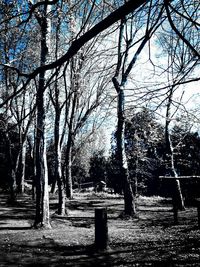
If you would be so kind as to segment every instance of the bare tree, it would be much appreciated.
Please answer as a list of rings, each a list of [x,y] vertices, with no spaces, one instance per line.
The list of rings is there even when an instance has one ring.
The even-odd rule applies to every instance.
[[[184,203],[183,199],[180,185],[180,181],[177,179],[178,177],[174,163],[174,149],[171,138],[170,131],[170,123],[172,119],[171,108],[171,107],[173,103],[173,99],[174,87],[170,88],[168,97],[167,102],[166,111],[166,115],[165,134],[165,142],[166,144],[165,159],[167,163],[169,161],[170,166],[169,170],[171,173],[169,174],[175,178],[174,181],[173,185],[174,191],[173,197],[174,205],[177,205],[181,210],[184,209]]]
[[[70,66],[70,72],[71,70],[70,79],[70,90],[67,99],[68,111],[67,109],[68,118],[67,123],[68,127],[66,149],[65,153],[66,175],[66,193],[68,198],[72,198],[72,177],[71,173],[72,161],[72,150],[77,136],[79,132],[83,129],[86,124],[90,124],[92,128],[92,121],[96,120],[93,114],[97,109],[99,107],[106,104],[106,88],[109,81],[109,73],[106,73],[106,66],[109,66],[107,61],[102,64],[100,59],[103,54],[97,50],[96,55],[94,51],[96,50],[97,44],[91,49],[87,49],[85,53],[84,49],[81,56],[79,53],[78,57],[72,59]],[[98,72],[96,69],[98,64]],[[101,74],[101,78],[99,77]]]
[[[11,102],[10,109],[12,116],[13,121],[15,121],[15,127],[17,128],[19,137],[19,146],[15,167],[15,172],[18,179],[17,180],[18,192],[20,193],[24,193],[25,168],[26,154],[27,141],[27,137],[29,132],[32,121],[35,115],[35,106],[33,105],[34,99],[35,101],[34,96],[31,92],[31,90],[29,90],[29,94],[28,95],[25,91]]]
[[[153,34],[162,23],[163,21],[162,16],[163,8],[157,10],[158,15],[151,20],[152,12],[154,15],[154,10],[150,4],[148,11],[147,12],[146,31],[144,36],[142,37],[138,47],[130,62],[128,56],[131,49],[135,43],[134,37],[140,29],[135,26],[136,28],[133,29],[133,20],[137,17],[137,13],[131,16],[130,21],[126,18],[122,19],[120,28],[119,32],[118,53],[118,59],[115,74],[112,80],[117,93],[117,101],[118,105],[117,118],[118,118],[116,134],[117,152],[117,160],[120,167],[120,173],[123,185],[124,199],[125,206],[124,211],[125,214],[131,216],[136,213],[135,204],[134,198],[130,182],[124,142],[125,113],[125,99],[124,88],[127,81],[128,77],[134,66],[139,55],[145,46],[149,41]],[[123,40],[125,40],[125,44],[123,46]],[[128,35],[128,30],[130,32]],[[138,43],[138,41],[135,42]]]

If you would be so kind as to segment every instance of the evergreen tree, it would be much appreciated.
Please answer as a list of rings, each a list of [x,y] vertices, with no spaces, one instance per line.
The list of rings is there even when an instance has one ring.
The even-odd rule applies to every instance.
[[[90,168],[89,172],[91,181],[93,181],[95,185],[99,185],[97,184],[102,181],[106,182],[106,160],[103,154],[104,154],[104,151],[102,150],[94,153],[90,160]]]

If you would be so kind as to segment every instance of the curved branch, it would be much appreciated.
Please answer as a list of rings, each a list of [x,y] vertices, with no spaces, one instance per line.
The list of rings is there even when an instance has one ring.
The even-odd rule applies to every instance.
[[[164,0],[165,7],[168,19],[171,27],[178,36],[192,51],[195,57],[196,55],[200,60],[200,53],[198,53],[198,52],[191,44],[180,32],[176,27],[171,17],[170,12],[168,5],[169,4],[169,0]]]

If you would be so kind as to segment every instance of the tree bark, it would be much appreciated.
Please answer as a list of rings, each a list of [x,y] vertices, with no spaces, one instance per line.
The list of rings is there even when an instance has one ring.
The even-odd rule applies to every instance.
[[[72,199],[73,197],[72,180],[72,158],[71,160],[72,154],[72,140],[71,133],[68,134],[68,139],[66,153],[66,160],[65,158],[66,164],[66,194],[67,198]]]
[[[39,75],[39,82],[36,95],[37,118],[36,141],[36,178],[35,182],[36,188],[36,212],[34,225],[36,228],[41,227],[48,228],[50,227],[49,214],[49,204],[48,181],[47,161],[46,156],[46,147],[45,124],[45,71],[42,71]],[[47,61],[47,52],[48,54],[47,39],[48,28],[47,17],[47,5],[44,5],[43,13],[41,17],[37,17],[38,22],[41,28],[41,66],[45,65]]]
[[[169,130],[170,121],[171,121],[170,117],[170,113],[172,101],[173,93],[173,87],[172,87],[169,93],[168,101],[167,106],[166,115],[165,134],[166,151],[165,152],[165,160],[170,162],[170,169],[169,167],[170,175],[173,176],[174,176],[174,181],[172,185],[173,189],[172,192],[173,196],[174,207],[175,205],[178,209],[183,210],[185,209],[184,204],[183,198],[180,185],[180,181],[177,179],[178,175],[175,168],[174,162],[174,158],[173,147]]]
[[[14,165],[12,154],[11,147],[11,143],[10,138],[8,133],[6,131],[5,136],[6,144],[7,158],[7,162],[8,176],[10,191],[10,197],[8,201],[11,203],[15,203],[16,199],[17,184],[16,183],[16,175]]]
[[[117,99],[118,105],[117,120],[118,118],[117,125],[116,137],[117,147],[117,161],[119,165],[120,173],[122,181],[124,197],[124,214],[127,216],[133,216],[136,214],[136,210],[134,197],[130,180],[127,161],[125,150],[124,135],[125,122],[124,117],[124,92],[122,88],[121,89],[119,85],[115,78],[113,78],[113,82],[116,90],[117,92]]]
[[[26,140],[25,140],[22,145],[21,161],[21,173],[20,178],[19,189],[19,193],[23,194],[25,189],[24,186],[25,186],[24,182],[25,184],[25,173],[26,165],[25,167],[26,163]]]
[[[77,92],[78,88],[76,87],[74,83],[77,82],[77,77],[76,72],[74,75],[73,65],[74,67],[74,59],[72,59],[71,64],[72,64],[72,68],[71,70],[72,74],[71,89],[74,90],[73,98],[72,99],[71,103],[72,107],[71,108],[71,112],[69,120],[68,129],[68,138],[67,142],[65,158],[66,170],[66,194],[67,198],[72,199],[73,195],[72,182],[72,148],[74,140],[74,131],[73,126],[74,128],[74,122],[76,109],[78,97],[78,93]]]
[[[55,153],[55,176],[56,180],[53,185],[54,189],[55,191],[56,184],[57,182],[58,188],[58,214],[63,216],[66,213],[65,208],[65,200],[66,196],[65,193],[64,180],[63,178],[64,176],[62,172],[62,146],[63,142],[61,137],[60,130],[61,110],[62,112],[63,104],[61,107],[59,100],[59,93],[60,93],[58,85],[58,75],[56,75],[55,80],[55,86],[54,90],[55,96],[52,100],[55,110],[55,120],[54,133]],[[56,29],[56,39],[55,56],[56,60],[58,57],[59,43],[60,37],[60,33],[61,21],[59,17],[57,22]]]
[[[34,227],[49,227],[49,207],[48,184],[48,177],[46,157],[46,148],[45,125],[45,119],[44,98],[44,94],[43,90],[44,86],[44,74],[40,74],[38,91],[37,92],[37,119],[36,142],[36,178],[35,182],[36,188],[36,213]]]
[[[57,105],[55,120],[55,127],[54,131],[55,145],[55,175],[58,186],[58,214],[61,215],[65,215],[65,191],[63,178],[62,173],[61,154],[60,134],[59,127],[60,129],[60,110],[58,106]]]

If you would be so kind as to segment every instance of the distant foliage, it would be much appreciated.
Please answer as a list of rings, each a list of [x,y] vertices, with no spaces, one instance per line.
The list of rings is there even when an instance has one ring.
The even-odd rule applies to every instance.
[[[107,175],[107,183],[108,187],[112,188],[114,191],[114,193],[122,194],[122,180],[120,174],[119,165],[117,164],[115,150],[112,150],[111,153],[110,157],[107,160],[107,169],[106,167]]]
[[[169,187],[159,181],[159,176],[167,175],[167,163],[164,156],[165,151],[164,128],[156,119],[153,113],[149,110],[145,108],[138,112],[133,114],[129,114],[129,119],[126,120],[125,139],[125,143],[129,170],[133,189],[136,194],[151,195],[163,194],[167,196],[169,192]],[[103,150],[94,152],[90,157],[88,155],[89,162],[87,163],[85,157],[79,153],[73,156],[72,167],[73,187],[76,188],[81,184],[91,182],[97,184],[101,181],[105,181],[108,188],[110,188],[113,192],[122,194],[122,182],[118,165],[116,159],[116,143],[114,132],[112,138],[110,156],[106,158]],[[180,123],[173,127],[171,133],[174,150],[175,167],[179,176],[200,175],[200,137],[198,132],[193,132]],[[9,181],[8,172],[9,164],[7,156],[7,150],[5,132],[8,131],[11,145],[11,149],[13,160],[16,161],[17,150],[19,146],[19,137],[13,124],[8,122],[10,120],[1,114],[0,119],[0,187],[8,188]],[[49,184],[55,181],[55,164],[54,145],[52,141],[48,143],[47,154],[49,178]],[[187,181],[181,182],[183,192],[186,197],[197,196],[200,194],[198,181]],[[29,180],[34,177],[34,163],[31,154],[31,149],[28,144],[27,150],[26,165],[26,175],[25,179]],[[63,159],[62,164],[64,171],[65,162]]]
[[[102,150],[95,152],[90,159],[90,168],[89,172],[91,181],[95,182],[93,183],[95,184],[97,184],[101,181],[106,181],[106,160],[104,156],[104,151]]]
[[[198,133],[199,132],[190,133],[192,132],[186,132],[180,127],[175,126],[173,130],[173,142],[175,145],[175,152],[174,150],[176,166],[179,175],[192,175],[199,175],[200,165],[200,137]]]
[[[167,195],[169,190],[159,179],[159,176],[163,176],[168,175],[167,171],[169,163],[165,159],[165,150],[164,127],[156,119],[154,115],[150,110],[144,108],[140,111],[133,114],[129,114],[129,118],[126,122],[125,139],[126,150],[128,161],[128,166],[132,182],[132,186],[135,194],[151,195],[162,194]],[[198,133],[193,133],[183,125],[180,124],[179,126],[175,125],[172,130],[172,140],[174,148],[175,167],[179,176],[187,175],[188,176],[200,174],[200,138]],[[114,188],[118,194],[122,189],[121,181],[118,168],[115,157],[115,137],[113,133],[111,152],[111,154],[107,162],[107,170],[108,182],[112,188]],[[197,189],[197,182],[189,181],[182,186],[186,196],[188,194],[198,194]]]
[[[8,175],[11,162],[9,157],[8,154],[9,147],[8,146],[8,140],[7,140],[9,137],[9,143],[11,151],[12,157],[12,159],[15,163],[16,159],[17,152],[19,145],[19,137],[12,124],[8,123],[8,119],[3,115],[5,114],[0,114],[0,186],[6,188],[7,188],[9,183],[9,179]],[[6,133],[8,133],[7,137]]]

